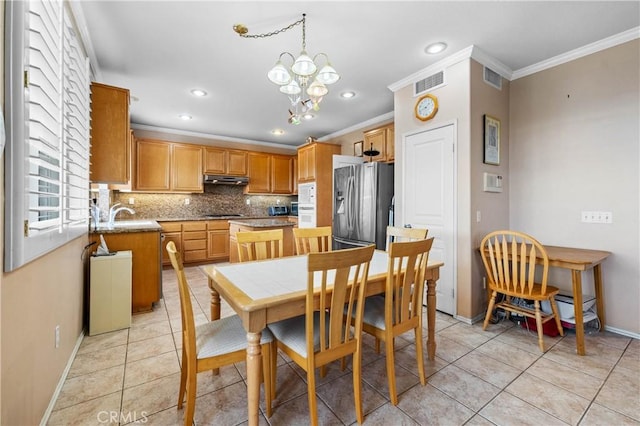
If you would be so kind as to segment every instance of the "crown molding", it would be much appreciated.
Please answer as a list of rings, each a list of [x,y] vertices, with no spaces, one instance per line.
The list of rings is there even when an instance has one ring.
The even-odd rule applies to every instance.
[[[169,128],[165,128],[148,125],[133,123],[129,126],[134,130],[139,130],[152,133],[156,137],[164,135],[175,135],[182,138],[179,142],[184,142],[201,143],[206,144],[206,142],[214,140],[228,142],[249,144],[295,151],[297,146],[245,139],[210,134]]]
[[[482,50],[478,46],[472,46],[471,58],[477,62],[499,74],[504,78],[508,80],[512,79],[513,70],[501,62],[491,56]]]
[[[405,87],[431,75],[457,63],[470,58],[471,57],[474,46],[472,45],[443,59],[411,75],[388,86],[391,91],[395,92]]]
[[[394,118],[394,112],[392,111],[387,113],[373,118],[338,131],[328,135],[325,135],[317,140],[322,142],[327,141],[332,139],[352,132],[357,131],[369,126],[378,124],[389,120]]]
[[[640,38],[640,27],[636,27],[618,34],[584,46],[540,62],[513,72],[513,80],[514,80],[560,65],[583,57],[621,44],[632,40]]]

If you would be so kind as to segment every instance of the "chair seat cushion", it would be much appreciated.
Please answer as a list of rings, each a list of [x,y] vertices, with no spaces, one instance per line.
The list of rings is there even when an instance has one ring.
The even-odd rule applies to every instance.
[[[241,350],[246,350],[247,346],[247,333],[244,328],[240,318],[236,315],[234,315],[209,322],[196,326],[196,351],[198,359],[216,356]],[[262,331],[261,344],[265,344],[273,341],[273,336],[267,328]]]
[[[363,313],[363,323],[377,328],[382,330],[386,330],[385,321],[385,296],[375,295],[377,296],[366,297]]]
[[[284,320],[274,323],[268,325],[275,339],[287,346],[303,357],[308,357],[305,324],[305,315],[300,316]],[[314,311],[314,353],[320,349],[319,322],[319,313]],[[327,328],[329,323],[329,319],[327,314],[326,318]]]

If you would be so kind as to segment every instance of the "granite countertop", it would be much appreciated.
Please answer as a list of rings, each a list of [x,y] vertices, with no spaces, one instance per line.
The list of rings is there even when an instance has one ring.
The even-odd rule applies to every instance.
[[[157,221],[149,219],[143,220],[123,220],[115,221],[113,227],[108,227],[105,223],[101,223],[96,229],[91,223],[89,230],[91,234],[123,233],[144,232],[158,232],[162,230],[162,228]]]
[[[162,230],[161,225],[157,222],[170,222],[223,220],[242,225],[254,227],[278,227],[293,226],[296,224],[287,220],[288,216],[222,216],[213,218],[204,217],[180,217],[149,219],[131,220],[119,220],[114,222],[114,227],[110,228],[103,223],[100,224],[97,229],[90,225],[89,234],[114,233],[151,232],[157,232]],[[297,218],[296,215],[291,217]]]
[[[277,218],[272,217],[268,218],[258,218],[238,219],[230,220],[229,223],[232,224],[241,225],[256,228],[285,227],[291,227],[295,226],[295,223],[283,218]]]

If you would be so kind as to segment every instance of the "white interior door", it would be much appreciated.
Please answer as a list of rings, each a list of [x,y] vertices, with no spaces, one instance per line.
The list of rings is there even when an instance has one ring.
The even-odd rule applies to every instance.
[[[430,252],[430,259],[439,260],[444,262],[436,288],[438,310],[455,315],[455,279],[456,275],[455,238],[455,184],[454,125],[446,126],[406,136],[403,149],[402,196],[403,204],[402,215],[403,223],[398,226],[410,225],[415,228],[428,228],[428,237],[434,237],[434,243]]]

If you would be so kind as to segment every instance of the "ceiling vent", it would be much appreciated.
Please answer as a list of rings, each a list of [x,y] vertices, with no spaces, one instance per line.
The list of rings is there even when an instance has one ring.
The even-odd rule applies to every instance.
[[[441,72],[436,73],[421,80],[415,83],[414,88],[415,95],[419,95],[440,86],[444,85],[444,71],[439,71]]]
[[[485,66],[484,69],[484,82],[494,87],[499,90],[501,90],[502,84],[502,76],[498,73]]]

